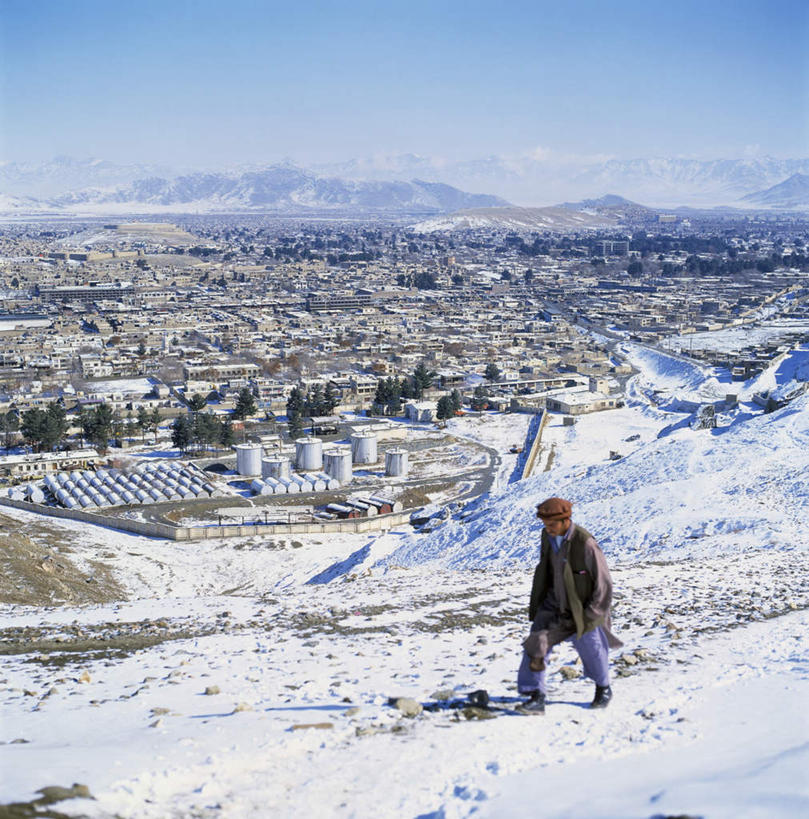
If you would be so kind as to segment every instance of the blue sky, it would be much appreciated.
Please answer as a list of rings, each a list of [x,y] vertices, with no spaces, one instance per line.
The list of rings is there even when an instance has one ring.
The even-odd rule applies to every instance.
[[[625,158],[653,156],[732,157],[762,154],[795,157],[809,156],[809,4],[806,0],[629,2],[566,1],[502,2],[304,2],[177,0],[0,0],[0,159],[39,160],[60,154],[116,160],[214,165],[276,161],[287,156],[303,163],[388,153],[411,152],[461,158],[532,152],[551,157],[604,155]]]

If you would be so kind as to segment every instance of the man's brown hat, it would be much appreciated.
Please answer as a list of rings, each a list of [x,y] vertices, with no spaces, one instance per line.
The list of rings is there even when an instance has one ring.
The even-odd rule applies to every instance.
[[[572,509],[572,505],[570,501],[556,497],[551,497],[537,505],[537,516],[545,520],[562,520],[571,518]]]

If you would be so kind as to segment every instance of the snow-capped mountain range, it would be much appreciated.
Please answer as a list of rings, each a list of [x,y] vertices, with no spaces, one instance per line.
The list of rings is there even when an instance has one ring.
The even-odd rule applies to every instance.
[[[506,206],[508,202],[495,196],[483,194],[471,194],[439,182],[411,181],[357,181],[321,176],[289,164],[282,164],[256,171],[237,173],[195,173],[172,178],[150,177],[136,180],[125,186],[101,188],[96,187],[67,192],[39,203],[41,209],[80,214],[94,213],[147,212],[238,212],[247,211],[293,213],[320,211],[431,213],[446,212],[464,208]],[[30,201],[10,200],[6,209],[23,210],[30,205]]]
[[[518,205],[535,206],[551,205],[565,200],[600,196],[610,191],[651,206],[689,206],[746,205],[740,198],[776,185],[796,173],[809,173],[809,159],[783,159],[771,158],[702,160],[673,158],[612,159],[595,161],[559,160],[531,155],[509,157],[495,156],[472,160],[445,160],[411,154],[405,154],[320,166],[317,170],[358,179],[405,178],[437,179],[462,188],[495,193]]]
[[[312,166],[309,170],[290,162],[217,171],[193,171],[138,164],[123,165],[97,159],[79,160],[62,157],[40,164],[7,162],[0,165],[0,212],[110,213],[140,211],[233,211],[310,212],[317,210],[371,212],[444,213],[466,208],[501,207],[510,203],[530,207],[549,206],[559,202],[603,196],[610,191],[653,207],[697,207],[730,206],[743,208],[798,209],[809,207],[806,178],[809,173],[809,159],[778,159],[774,158],[701,160],[669,158],[593,161],[557,160],[529,155],[512,157],[494,156],[473,160],[446,160],[412,153]]]

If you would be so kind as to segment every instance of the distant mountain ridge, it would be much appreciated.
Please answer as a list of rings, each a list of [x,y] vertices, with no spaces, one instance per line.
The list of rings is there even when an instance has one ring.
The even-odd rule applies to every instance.
[[[581,199],[584,207],[605,207],[604,191],[619,191],[628,208],[636,201],[655,208],[732,206],[737,207],[802,207],[803,194],[785,189],[766,196],[767,191],[796,176],[793,187],[809,174],[809,159],[754,158],[705,160],[661,158],[595,161],[527,155],[491,156],[469,160],[450,160],[411,153],[315,165],[307,170],[290,161],[268,165],[243,166],[225,171],[174,171],[154,165],[120,164],[97,159],[77,160],[62,156],[41,164],[0,162],[0,201],[5,212],[31,209],[31,199],[42,200],[39,209],[71,210],[101,206],[122,210],[130,203],[144,205],[148,209],[234,210],[267,208],[280,211],[321,209],[396,210],[400,209],[445,211],[475,207],[501,206],[508,202],[533,208]]]
[[[657,207],[733,205],[742,197],[776,184],[796,173],[809,174],[809,158],[781,159],[770,157],[706,160],[671,158],[610,159],[601,162],[527,155],[507,157],[493,156],[471,160],[445,160],[410,154],[402,154],[318,166],[321,171],[357,179],[398,178],[407,175],[430,180],[439,180],[462,188],[491,192],[524,206],[541,206],[576,198],[586,199],[600,196],[605,191],[620,191],[623,197]]]
[[[136,180],[126,186],[110,188],[89,188],[60,195],[41,203],[43,209],[74,213],[115,213],[127,211],[157,212],[161,211],[226,212],[248,211],[290,213],[344,210],[362,212],[440,213],[462,208],[506,206],[508,202],[496,196],[468,193],[445,184],[425,181],[364,182],[324,177],[288,164],[283,164],[256,171],[237,173],[195,173],[174,178],[152,177]]]
[[[777,209],[800,209],[809,208],[809,174],[795,173],[786,180],[767,189],[743,197],[741,201],[750,205],[767,207]]]

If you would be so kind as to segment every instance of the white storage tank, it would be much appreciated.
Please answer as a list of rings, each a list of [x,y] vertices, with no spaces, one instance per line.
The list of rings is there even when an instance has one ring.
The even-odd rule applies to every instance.
[[[342,484],[349,483],[352,479],[352,451],[350,446],[340,446],[326,452],[324,456],[324,471],[330,476]]]
[[[371,432],[361,432],[351,434],[352,459],[355,464],[371,464],[376,463],[378,459],[377,446],[377,437],[375,433]]]
[[[277,479],[282,477],[289,478],[291,473],[291,468],[289,458],[283,456],[263,457],[261,464],[261,473],[263,478],[272,477]]]
[[[59,484],[63,486],[70,481],[70,475],[66,472],[59,472],[56,477]]]
[[[300,489],[300,492],[309,492],[313,491],[312,485],[303,475],[297,474],[291,475],[291,480],[296,483],[297,483]]]
[[[326,490],[327,484],[319,475],[311,473],[305,473],[303,477],[310,483],[314,491],[318,492]]]
[[[143,489],[137,489],[135,493],[137,500],[141,503],[150,503],[151,501],[150,495]]]
[[[286,494],[286,487],[277,479],[271,476],[269,476],[263,479],[265,484],[271,488],[273,494]]]
[[[261,475],[261,462],[263,454],[263,447],[259,444],[237,444],[234,448],[236,452],[237,461],[236,470],[239,475],[248,476],[256,476]]]
[[[327,472],[319,472],[316,477],[321,481],[322,481],[326,490],[334,490],[339,489],[341,484],[340,481],[332,477]]]
[[[407,475],[408,469],[408,451],[404,449],[391,449],[386,452],[385,459],[385,475],[395,477],[403,477]]]
[[[252,481],[250,485],[251,492],[255,495],[268,495],[273,494],[273,487],[262,479],[258,478]]]
[[[300,488],[299,484],[290,478],[278,478],[279,482],[284,486],[287,494],[300,493]]]
[[[319,438],[300,438],[295,441],[296,449],[296,456],[295,461],[297,469],[307,471],[315,471],[323,468],[322,442]]]
[[[38,504],[43,504],[45,499],[44,494],[40,488],[34,485],[28,485],[25,490],[25,495],[30,502]]]

